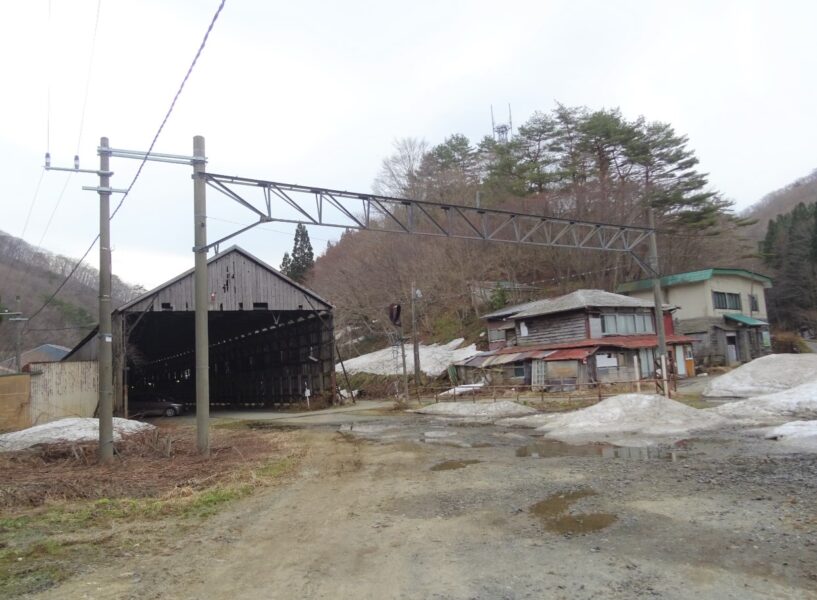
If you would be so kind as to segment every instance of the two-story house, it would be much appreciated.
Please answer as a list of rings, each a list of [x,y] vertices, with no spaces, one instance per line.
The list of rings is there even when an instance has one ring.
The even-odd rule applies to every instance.
[[[748,361],[769,352],[771,347],[764,290],[770,288],[773,282],[769,277],[743,269],[731,268],[711,268],[665,276],[660,279],[665,302],[678,307],[674,314],[675,330],[695,339],[693,350],[696,360],[708,365],[731,364]],[[652,280],[640,280],[622,284],[618,287],[617,292],[639,299],[653,298]]]
[[[472,379],[480,377],[494,381],[504,381],[531,385],[535,388],[575,383],[622,382],[653,376],[658,342],[655,330],[655,312],[653,302],[597,290],[579,290],[556,298],[539,300],[501,309],[485,315],[490,349],[459,364],[460,370]],[[664,316],[673,371],[682,376],[692,375],[691,347],[692,338],[675,335],[671,316],[668,311]]]

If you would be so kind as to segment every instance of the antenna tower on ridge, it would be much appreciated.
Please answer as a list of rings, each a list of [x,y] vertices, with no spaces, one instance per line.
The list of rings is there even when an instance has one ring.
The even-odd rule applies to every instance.
[[[500,143],[505,143],[509,142],[513,135],[512,117],[510,104],[508,105],[509,117],[507,123],[502,123],[496,124],[494,116],[493,107],[491,104],[491,110],[492,132],[494,140]]]

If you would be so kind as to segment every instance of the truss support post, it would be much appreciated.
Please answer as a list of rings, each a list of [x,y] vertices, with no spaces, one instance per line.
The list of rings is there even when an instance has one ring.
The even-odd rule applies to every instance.
[[[648,226],[652,232],[649,235],[649,265],[652,271],[652,278],[655,308],[656,327],[656,331],[658,339],[658,353],[660,357],[665,357],[667,353],[666,335],[665,331],[663,309],[663,295],[661,287],[661,278],[659,269],[659,265],[657,245],[657,235],[655,229],[655,217],[653,207],[647,208],[648,218]]]
[[[200,453],[207,456],[210,450],[209,437],[209,343],[208,320],[209,303],[208,290],[206,216],[206,183],[203,174],[205,170],[205,139],[201,136],[195,136],[193,142],[194,229],[195,257],[194,281],[195,293],[194,303],[195,309],[195,362],[197,447]]]
[[[110,197],[111,193],[109,168],[110,156],[109,139],[103,136],[100,141],[99,155],[100,159],[99,186],[98,190],[100,205],[99,215],[100,233],[99,299],[98,360],[98,400],[99,422],[99,457],[101,462],[110,463],[114,457],[113,434],[113,344],[111,307],[111,278]]]

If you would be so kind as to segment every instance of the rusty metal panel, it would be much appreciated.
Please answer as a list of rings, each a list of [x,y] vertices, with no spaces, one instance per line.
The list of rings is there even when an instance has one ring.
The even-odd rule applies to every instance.
[[[6,375],[0,376],[0,431],[12,431],[26,428],[31,425],[29,408],[30,400],[30,374],[22,374]]]
[[[93,417],[96,409],[98,397],[98,363],[94,361],[79,361],[75,362],[41,363],[32,365],[31,373],[30,424],[39,424],[67,417]]]

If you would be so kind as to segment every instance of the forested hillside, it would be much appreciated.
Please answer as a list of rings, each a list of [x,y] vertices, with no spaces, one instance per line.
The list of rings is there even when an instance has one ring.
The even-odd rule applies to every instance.
[[[706,175],[696,169],[698,161],[685,136],[675,132],[669,124],[625,119],[619,111],[560,106],[548,112],[535,113],[507,143],[488,137],[476,143],[457,133],[434,147],[413,138],[397,141],[394,153],[384,160],[373,190],[384,195],[517,210],[535,214],[615,223],[646,224],[646,208],[653,207],[662,234],[660,238],[661,270],[666,273],[719,264],[734,263],[753,248],[742,244],[739,232],[741,223],[730,213],[730,205],[708,183]],[[527,291],[540,296],[564,293],[580,287],[614,288],[619,282],[644,276],[632,257],[619,253],[521,246],[365,232],[347,232],[338,243],[329,247],[316,261],[308,282],[337,305],[337,323],[355,337],[384,331],[384,306],[397,301],[408,307],[412,280],[422,292],[421,321],[423,332],[442,338],[466,330],[478,312],[488,308],[479,305],[473,289],[486,281],[510,282],[511,292],[494,295],[495,302],[516,302],[513,284],[528,283]]]
[[[804,328],[817,332],[817,198],[813,197],[809,204],[801,202],[792,210],[769,221],[766,234],[761,244],[763,262],[774,279],[775,285],[767,293],[773,322],[783,328],[794,330]]]
[[[801,203],[808,204],[817,202],[817,168],[812,173],[795,181],[781,189],[775,191],[768,194],[744,212],[742,216],[757,222],[747,227],[745,235],[755,241],[764,240],[769,222],[776,217],[793,211],[797,205]]]
[[[76,263],[76,259],[54,254],[33,246],[4,232],[0,232],[0,310],[7,309],[13,311],[17,310],[16,297],[20,295],[21,309],[24,316],[30,316],[41,307]],[[28,323],[22,343],[24,350],[45,343],[53,343],[71,347],[91,330],[97,321],[98,302],[97,298],[98,272],[95,268],[83,264],[51,303]],[[4,318],[0,323],[0,360],[13,355],[16,324],[7,322]],[[112,284],[114,306],[120,305],[142,291],[140,287],[129,286],[114,276]]]

